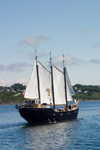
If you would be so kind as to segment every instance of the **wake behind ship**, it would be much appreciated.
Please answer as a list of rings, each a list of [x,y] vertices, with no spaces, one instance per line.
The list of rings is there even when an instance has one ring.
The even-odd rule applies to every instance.
[[[73,101],[72,95],[73,97],[75,94],[73,89],[66,69],[65,64],[64,55],[63,58],[63,72],[60,70],[55,66],[52,63],[51,52],[50,55],[50,71],[47,70],[37,59],[37,52],[36,54],[35,61],[32,73],[25,92],[24,98],[26,99],[23,104],[19,105],[21,104],[16,105],[16,108],[18,108],[20,114],[27,122],[32,123],[52,122],[59,121],[63,121],[71,119],[76,119],[78,115],[79,106],[78,105],[78,100],[75,104],[71,105],[68,105],[68,101]],[[58,109],[57,110],[56,105],[61,105],[62,107]]]

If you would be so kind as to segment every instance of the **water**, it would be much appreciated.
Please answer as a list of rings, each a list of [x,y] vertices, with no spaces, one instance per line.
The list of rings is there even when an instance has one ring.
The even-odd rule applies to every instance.
[[[79,112],[78,119],[71,121],[70,121],[58,123],[51,124],[53,123],[42,125],[30,125],[22,118],[21,117],[18,112],[14,105],[5,105],[0,106],[0,150],[48,150],[63,150],[61,149],[70,150],[100,150],[100,101],[91,101],[89,102],[80,102],[79,105],[80,109]]]

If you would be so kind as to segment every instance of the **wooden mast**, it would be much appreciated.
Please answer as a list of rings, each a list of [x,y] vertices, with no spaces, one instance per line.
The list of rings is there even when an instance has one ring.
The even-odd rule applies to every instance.
[[[66,106],[67,108],[67,91],[66,78],[66,69],[65,65],[64,54],[63,55],[63,66],[64,78],[64,83],[65,87],[64,85],[65,89],[65,94]]]
[[[39,98],[40,100],[40,90],[39,77],[39,73],[37,60],[37,50],[35,50],[35,54],[36,64],[37,78],[38,88],[38,92]]]
[[[53,107],[55,110],[55,105],[54,92],[53,79],[53,71],[52,64],[51,51],[50,53],[50,62],[51,74],[51,79],[52,91],[53,103]]]

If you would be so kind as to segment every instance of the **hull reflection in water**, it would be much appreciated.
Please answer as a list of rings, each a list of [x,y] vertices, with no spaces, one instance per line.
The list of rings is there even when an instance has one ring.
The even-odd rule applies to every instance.
[[[77,132],[76,131],[78,130],[80,123],[79,119],[76,119],[76,120],[64,122],[58,123],[56,125],[54,124],[43,125],[35,126],[32,125],[31,127],[29,124],[24,128],[28,130],[26,136],[26,138],[29,142],[30,143],[26,145],[27,150],[28,149],[71,149],[73,145],[73,143],[74,143],[77,136]]]

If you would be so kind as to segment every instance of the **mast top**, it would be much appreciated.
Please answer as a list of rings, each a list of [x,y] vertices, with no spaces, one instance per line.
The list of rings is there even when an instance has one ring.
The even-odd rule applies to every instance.
[[[65,62],[64,53],[63,56],[63,66],[65,69]]]
[[[35,54],[36,66],[37,64],[37,49],[35,49]]]
[[[37,49],[35,49],[35,59],[37,59]]]
[[[52,63],[51,52],[50,53],[50,65],[52,65]]]

